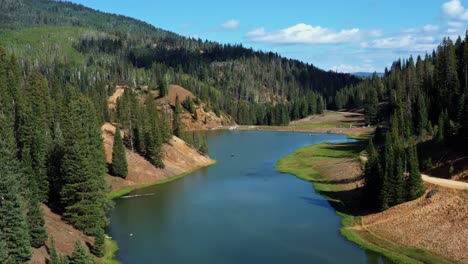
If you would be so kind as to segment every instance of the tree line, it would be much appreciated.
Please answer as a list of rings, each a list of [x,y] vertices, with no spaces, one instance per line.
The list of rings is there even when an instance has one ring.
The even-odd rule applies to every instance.
[[[78,92],[76,88],[70,85],[52,94],[49,83],[41,73],[33,71],[23,78],[21,69],[15,57],[6,53],[4,49],[0,48],[0,140],[1,161],[0,172],[0,242],[0,263],[22,263],[28,260],[32,254],[31,247],[37,248],[43,245],[48,237],[44,223],[44,217],[41,203],[46,203],[55,210],[61,213],[65,220],[88,235],[99,236],[108,222],[106,214],[109,204],[106,196],[108,191],[104,179],[106,165],[99,123],[94,110],[94,105],[88,97]]]
[[[340,106],[357,107],[366,106],[365,102],[374,101],[375,106],[375,97],[387,103],[391,114],[388,118],[388,130],[384,136],[385,126],[378,129],[374,138],[370,143],[368,151],[369,157],[365,170],[366,185],[364,191],[365,202],[370,206],[376,209],[384,210],[391,206],[415,199],[425,193],[420,174],[420,165],[423,161],[418,156],[418,150],[423,142],[428,142],[435,148],[441,148],[451,146],[465,153],[467,149],[460,149],[460,145],[466,145],[468,137],[468,32],[463,41],[459,36],[454,43],[450,38],[445,38],[432,54],[427,54],[424,58],[417,56],[416,63],[412,57],[404,61],[399,60],[394,62],[390,70],[386,69],[383,79],[379,81],[376,76],[357,86],[350,87],[338,93],[341,101]]]

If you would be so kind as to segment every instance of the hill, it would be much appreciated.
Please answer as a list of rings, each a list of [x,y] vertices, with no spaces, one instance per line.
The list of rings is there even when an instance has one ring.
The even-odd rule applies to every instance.
[[[106,179],[114,192],[127,192],[135,187],[148,185],[167,180],[175,176],[197,169],[201,167],[205,167],[214,163],[209,157],[199,152],[182,140],[174,136],[162,146],[164,156],[163,160],[165,168],[157,168],[140,155],[127,149],[126,153],[129,173],[126,179],[115,177],[108,175]],[[107,162],[111,164],[112,154],[113,139],[115,132],[115,127],[107,123],[102,126],[102,133],[104,140],[104,145]]]
[[[156,87],[162,80],[185,87],[216,111],[224,112],[234,118],[237,123],[258,125],[276,122],[274,118],[270,118],[275,104],[285,104],[288,108],[288,118],[295,119],[314,113],[315,109],[304,109],[303,113],[296,113],[294,108],[300,108],[302,101],[317,100],[320,96],[324,106],[332,106],[336,91],[347,85],[357,84],[359,79],[349,74],[343,74],[321,70],[310,64],[281,57],[277,54],[254,51],[239,45],[223,45],[213,42],[183,37],[171,32],[154,27],[144,22],[123,16],[99,12],[83,6],[61,1],[35,0],[0,0],[0,35],[4,46],[22,60],[25,66],[37,62],[36,68],[48,76],[53,72],[59,75],[68,75],[70,81],[83,88],[108,83],[133,87],[144,85]],[[112,94],[113,88],[103,91],[108,95]],[[95,93],[103,93],[99,87]],[[88,76],[96,76],[91,80]]]
[[[380,72],[356,72],[352,73],[352,74],[359,77],[369,78],[373,76],[374,74],[374,73],[378,75],[376,76],[383,77],[384,74]]]

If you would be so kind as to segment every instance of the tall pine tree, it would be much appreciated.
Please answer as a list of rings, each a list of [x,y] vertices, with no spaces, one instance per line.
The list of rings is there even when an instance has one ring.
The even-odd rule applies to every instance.
[[[417,156],[417,151],[415,146],[411,146],[408,148],[409,164],[409,174],[407,180],[407,187],[408,191],[407,200],[411,201],[418,198],[424,194],[425,188],[422,180],[421,175],[419,168],[419,164]]]
[[[16,158],[16,142],[14,136],[14,125],[15,121],[13,101],[7,85],[7,68],[8,62],[5,51],[0,46],[0,147],[0,240],[4,243],[2,252],[6,252],[9,263],[22,263],[28,260],[31,255],[30,240],[24,206],[24,198],[19,195],[25,192],[20,189],[20,182],[24,177],[19,163]]]
[[[112,160],[112,172],[114,176],[117,176],[122,178],[126,178],[128,174],[128,164],[127,164],[125,148],[121,135],[119,126],[117,124],[115,132],[113,145]]]
[[[70,97],[66,110],[67,118],[63,120],[64,148],[64,153],[61,171],[63,176],[63,186],[60,193],[62,205],[64,210],[63,217],[72,225],[90,235],[95,235],[99,229],[105,227],[107,224],[106,212],[108,207],[108,202],[106,197],[107,191],[106,185],[104,179],[106,168],[105,157],[100,130],[98,126],[91,102],[86,98],[78,94],[74,89],[69,89]]]
[[[181,117],[180,118],[181,112],[181,108],[178,95],[177,94],[175,101],[175,105],[173,121],[173,134],[178,137],[181,137],[182,128]]]
[[[27,218],[29,227],[29,232],[31,239],[31,246],[38,248],[44,244],[48,237],[44,219],[44,214],[39,202],[34,200],[34,201],[29,202],[27,214]]]

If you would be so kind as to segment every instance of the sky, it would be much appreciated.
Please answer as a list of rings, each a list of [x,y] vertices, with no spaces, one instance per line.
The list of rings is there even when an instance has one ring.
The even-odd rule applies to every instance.
[[[199,38],[224,43],[239,44],[259,50],[276,52],[288,58],[298,59],[323,69],[341,72],[382,72],[397,59],[429,53],[447,36],[455,40],[458,35],[464,36],[468,23],[468,0],[298,0],[275,0],[265,1],[243,0],[227,1],[201,0],[197,1],[155,0],[72,0],[72,1],[101,11],[124,15],[139,19],[158,27],[189,37]]]

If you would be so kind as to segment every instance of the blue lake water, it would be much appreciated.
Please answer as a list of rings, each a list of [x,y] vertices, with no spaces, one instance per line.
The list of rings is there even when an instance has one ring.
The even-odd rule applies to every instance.
[[[315,193],[312,184],[290,175],[277,172],[274,167],[277,161],[300,147],[325,142],[345,142],[350,140],[342,135],[252,131],[211,131],[207,133],[211,158],[218,160],[217,164],[199,171],[175,181],[139,190],[134,193],[150,193],[155,195],[128,199],[117,199],[115,207],[110,214],[111,222],[108,232],[119,244],[118,258],[124,263],[195,263],[212,264],[305,263],[382,263],[381,257],[377,254],[365,251],[342,237],[339,232],[341,219],[323,197]]]

